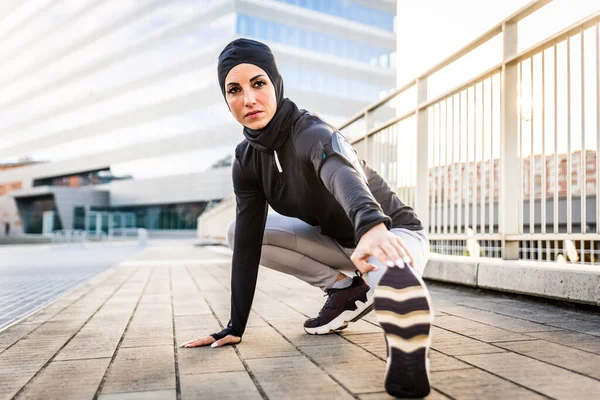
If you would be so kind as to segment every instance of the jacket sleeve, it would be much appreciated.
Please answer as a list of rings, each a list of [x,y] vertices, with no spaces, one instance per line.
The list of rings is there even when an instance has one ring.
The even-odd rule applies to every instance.
[[[212,335],[217,340],[230,334],[242,337],[246,327],[255,291],[265,225],[268,210],[268,206],[262,190],[256,181],[246,177],[236,157],[232,170],[234,190],[236,198],[236,222],[235,226],[231,281],[231,318],[227,327],[222,331]]]
[[[305,160],[310,163],[315,172],[329,192],[334,196],[346,213],[354,228],[357,243],[363,234],[378,224],[383,223],[390,229],[392,222],[391,218],[384,213],[380,205],[375,199],[367,183],[361,175],[363,173],[368,174],[366,179],[372,179],[372,169],[364,170],[365,162],[359,162],[363,169],[362,173],[358,172],[352,164],[341,155],[333,151],[331,141],[333,131],[318,125],[307,129],[299,135],[296,144],[296,149]]]

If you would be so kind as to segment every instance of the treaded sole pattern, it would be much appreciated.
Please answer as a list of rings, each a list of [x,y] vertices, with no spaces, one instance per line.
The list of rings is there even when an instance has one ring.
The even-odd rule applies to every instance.
[[[402,398],[421,398],[427,396],[430,392],[430,388],[428,368],[428,354],[430,342],[430,331],[432,320],[430,296],[422,280],[413,273],[410,267],[398,268],[399,267],[388,268],[382,277],[375,291],[374,305],[378,321],[385,333],[388,353],[385,381],[386,391],[391,395]]]

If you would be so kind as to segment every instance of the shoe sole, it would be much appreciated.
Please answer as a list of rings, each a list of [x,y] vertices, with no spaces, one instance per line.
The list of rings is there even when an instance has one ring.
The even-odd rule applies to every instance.
[[[387,362],[385,380],[386,391],[393,396],[403,398],[419,398],[427,396],[430,392],[428,355],[430,344],[430,330],[433,319],[430,296],[424,282],[412,272],[412,267],[394,268],[388,268],[376,287],[374,305],[378,321],[385,333],[387,348]]]
[[[341,330],[347,327],[349,322],[355,322],[370,312],[373,308],[374,298],[373,291],[369,290],[367,293],[367,302],[355,301],[356,310],[347,310],[343,312],[337,317],[332,320],[327,324],[313,328],[308,328],[304,327],[305,332],[312,335],[323,335],[332,333],[337,330]]]

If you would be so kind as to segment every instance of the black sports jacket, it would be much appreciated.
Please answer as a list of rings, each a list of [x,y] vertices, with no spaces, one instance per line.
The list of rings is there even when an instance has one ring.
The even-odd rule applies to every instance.
[[[314,114],[301,110],[294,118],[286,140],[274,151],[258,150],[247,138],[236,147],[233,169],[233,182],[237,205],[237,210],[232,267],[231,294],[231,319],[226,329],[212,336],[218,339],[230,334],[241,337],[244,333],[254,296],[268,205],[282,215],[298,218],[313,226],[319,226],[322,233],[333,238],[344,247],[354,247],[362,235],[374,226],[383,223],[389,228],[424,229],[412,208],[402,203],[378,173],[361,160],[360,164],[368,181],[368,185],[350,162],[336,152],[332,145],[332,136],[337,131]]]

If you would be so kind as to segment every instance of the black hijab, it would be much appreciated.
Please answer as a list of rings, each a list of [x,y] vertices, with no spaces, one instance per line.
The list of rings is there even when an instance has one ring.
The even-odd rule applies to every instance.
[[[284,91],[283,80],[278,70],[274,56],[270,48],[266,45],[260,42],[244,38],[240,38],[229,43],[220,54],[218,60],[218,75],[219,83],[224,99],[226,96],[225,79],[230,70],[239,64],[246,63],[255,65],[266,72],[274,86],[277,100],[276,112],[270,122],[260,130],[253,130],[244,126],[244,135],[253,147],[263,152],[272,152],[280,147],[285,141],[289,135],[292,124],[301,114],[294,102],[283,97]]]

